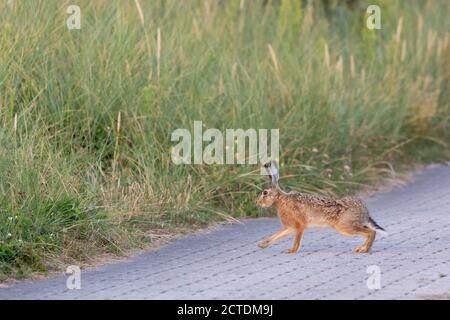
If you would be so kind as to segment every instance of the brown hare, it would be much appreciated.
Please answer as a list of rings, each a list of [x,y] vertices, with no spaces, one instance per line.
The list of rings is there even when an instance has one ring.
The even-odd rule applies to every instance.
[[[279,172],[275,162],[270,162],[264,165],[268,172],[271,183],[270,188],[266,189],[261,193],[256,202],[258,206],[265,208],[276,208],[282,225],[283,229],[274,234],[267,239],[259,243],[259,247],[264,248],[268,247],[271,243],[295,232],[295,238],[293,246],[286,252],[291,253],[296,253],[300,246],[302,236],[305,228],[316,227],[331,227],[341,234],[349,236],[361,236],[366,237],[365,243],[355,249],[355,253],[367,253],[371,248],[377,232],[385,234],[385,230],[376,223],[370,216],[368,210],[361,199],[353,197],[346,197],[338,199],[298,192],[286,192],[280,189],[278,184],[279,176]]]

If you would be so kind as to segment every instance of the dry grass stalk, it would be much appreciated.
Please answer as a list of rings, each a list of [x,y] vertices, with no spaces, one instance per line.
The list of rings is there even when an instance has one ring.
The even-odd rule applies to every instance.
[[[328,68],[330,65],[330,56],[328,44],[325,44],[324,47],[324,58],[325,64]]]
[[[350,57],[350,71],[352,80],[354,78],[355,78],[356,73],[355,66],[354,56],[352,54]]]
[[[15,112],[14,117],[13,126],[14,132],[17,132],[18,116],[17,112],[16,114]]]
[[[440,58],[443,48],[444,41],[443,43],[443,41],[439,39],[437,43],[437,57]]]
[[[423,20],[423,19],[422,15],[419,15],[417,21],[417,35],[420,36],[422,32],[424,23]]]
[[[431,29],[429,29],[427,35],[427,54],[428,56],[431,52],[433,48],[437,38],[437,33],[435,32]]]
[[[403,17],[400,17],[398,21],[396,32],[395,39],[397,43],[400,43],[402,30],[403,24]]]
[[[408,122],[417,133],[424,133],[432,124],[432,120],[435,116],[437,114],[440,91],[438,83],[433,85],[433,80],[430,76],[420,77],[416,85],[415,93],[411,100],[410,108],[412,109],[411,115]]]
[[[224,82],[222,74],[221,73],[219,80],[219,94],[221,95],[225,93],[225,89]]]
[[[135,0],[135,4],[138,14],[142,26],[144,26],[145,22],[144,14],[139,0]],[[146,45],[149,56],[151,56],[151,48],[149,38],[145,28],[144,27],[145,45]],[[152,77],[152,70],[150,69],[148,77],[149,82],[150,81]]]
[[[339,56],[339,58],[337,62],[335,67],[336,69],[336,71],[339,77],[342,78],[343,76],[343,60],[342,56]]]
[[[145,19],[144,21],[144,16],[142,8],[140,4],[139,0],[135,0],[136,9],[137,9],[140,20],[142,25],[144,25]]]
[[[232,65],[231,72],[232,79],[234,79],[236,75],[237,71],[237,62],[236,62]]]
[[[121,112],[119,111],[117,119],[117,127],[116,125],[117,134],[121,133],[120,132],[121,126]]]
[[[271,57],[272,62],[276,71],[279,72],[280,68],[276,54],[274,50],[270,44],[268,44],[268,47],[269,53]]]
[[[132,75],[131,71],[131,67],[129,63],[128,59],[125,60],[126,70],[127,74],[130,79]]]
[[[450,33],[447,33],[445,37],[444,36],[443,46],[443,50],[447,49],[449,47],[450,43]]]
[[[405,61],[404,60],[406,57],[407,48],[407,44],[406,40],[404,40],[402,41],[401,56],[401,61]]]
[[[159,81],[160,75],[160,66],[161,48],[161,35],[160,28],[158,28],[157,31],[157,48],[156,52],[157,64],[157,77]]]
[[[112,176],[113,180],[117,180],[117,187],[121,186],[120,185],[120,178],[118,178],[116,173],[118,157],[119,142],[119,138],[121,127],[121,112],[119,111],[117,118],[116,131],[116,135],[114,151],[114,155],[112,163]]]

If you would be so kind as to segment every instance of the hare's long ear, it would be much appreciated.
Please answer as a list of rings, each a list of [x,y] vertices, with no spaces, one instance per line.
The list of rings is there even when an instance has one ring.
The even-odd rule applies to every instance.
[[[279,176],[279,172],[278,167],[275,161],[273,161],[265,164],[264,166],[266,169],[268,173],[272,186],[277,186],[278,184]]]

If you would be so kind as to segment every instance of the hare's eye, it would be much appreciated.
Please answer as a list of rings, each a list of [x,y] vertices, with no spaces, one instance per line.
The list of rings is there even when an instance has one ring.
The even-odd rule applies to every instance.
[[[265,197],[268,193],[268,191],[266,190],[265,191],[264,189],[263,194]]]

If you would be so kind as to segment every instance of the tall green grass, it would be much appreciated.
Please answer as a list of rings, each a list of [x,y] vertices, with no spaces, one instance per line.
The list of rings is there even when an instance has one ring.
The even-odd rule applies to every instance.
[[[69,263],[88,261],[103,253],[120,253],[129,248],[146,246],[174,228],[199,227],[213,220],[268,214],[254,207],[255,196],[266,183],[255,166],[223,165],[174,165],[171,161],[171,132],[178,128],[192,128],[194,120],[201,120],[209,128],[280,128],[282,184],[288,188],[339,195],[350,193],[395,173],[400,164],[447,159],[450,111],[450,5],[447,0],[371,1],[382,8],[382,30],[368,30],[365,26],[365,9],[369,3],[361,0],[352,8],[336,1],[320,2],[290,0],[272,1],[139,1],[77,1],[82,13],[81,30],[68,30],[66,9],[73,1],[27,1],[0,2],[0,278],[25,276],[33,272],[46,272]]]

